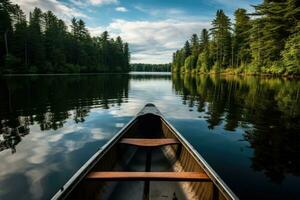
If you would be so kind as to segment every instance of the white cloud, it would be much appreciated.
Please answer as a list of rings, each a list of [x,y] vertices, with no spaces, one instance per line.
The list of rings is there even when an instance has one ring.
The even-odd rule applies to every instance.
[[[118,0],[89,0],[90,3],[94,5],[98,5],[111,4],[115,4],[119,3]]]
[[[165,63],[171,61],[172,53],[183,46],[184,42],[190,37],[192,33],[200,33],[202,28],[209,28],[211,19],[207,19],[199,16],[190,16],[183,10],[175,8],[166,8],[162,9],[136,6],[135,9],[153,16],[155,20],[149,20],[131,21],[116,19],[106,26],[96,26],[89,28],[92,36],[100,35],[103,31],[107,30],[112,38],[119,35],[127,42],[130,44],[130,49],[132,53],[131,61],[134,63],[138,62],[153,63]],[[91,5],[120,4],[118,0],[70,0],[69,3],[64,3],[59,0],[11,0],[15,3],[18,3],[27,14],[35,7],[39,7],[44,11],[51,10],[69,25],[71,17],[84,18],[90,19],[91,18],[79,10],[82,8],[88,9]],[[127,12],[126,8],[118,5],[115,9],[120,12]],[[228,1],[226,0],[213,0],[216,1]]]
[[[24,10],[27,15],[27,17],[32,10],[36,7],[40,8],[44,12],[49,10],[53,12],[60,18],[67,22],[73,17],[85,18],[89,18],[88,16],[76,9],[69,5],[57,0],[12,0],[12,2],[18,4]]]
[[[170,19],[158,21],[129,21],[118,19],[115,20],[106,27],[102,27],[90,28],[92,35],[99,34],[105,30],[109,31],[111,37],[115,37],[119,34],[123,39],[123,40],[129,43],[132,57],[131,60],[132,63],[142,62],[145,63],[164,63],[171,62],[172,53],[183,46],[184,42],[194,33],[200,33],[201,29],[206,28],[210,28],[210,21],[192,20],[180,20]]]
[[[127,12],[128,10],[124,7],[116,7],[116,9],[115,10],[119,12]]]
[[[107,30],[107,29],[108,28],[99,26],[97,27],[88,27],[89,31],[92,36],[100,36],[103,32]]]
[[[163,9],[157,8],[147,8],[140,5],[138,5],[133,8],[138,9],[136,10],[140,11],[153,16],[170,16],[183,15],[185,12],[183,10],[176,8],[167,8]]]

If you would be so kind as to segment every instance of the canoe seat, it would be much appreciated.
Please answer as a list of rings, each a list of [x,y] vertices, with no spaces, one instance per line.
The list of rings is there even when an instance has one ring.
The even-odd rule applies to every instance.
[[[153,181],[205,181],[203,182],[211,181],[209,177],[204,173],[198,172],[131,172],[119,171],[105,171],[101,172],[92,172],[88,174],[86,178],[89,180],[102,180],[119,181],[123,180],[130,181],[135,181],[139,180],[146,181],[144,180]]]
[[[168,145],[179,144],[181,143],[176,139],[170,138],[149,139],[135,138],[124,138],[118,143],[123,144],[125,144],[137,146],[144,147],[156,147]]]

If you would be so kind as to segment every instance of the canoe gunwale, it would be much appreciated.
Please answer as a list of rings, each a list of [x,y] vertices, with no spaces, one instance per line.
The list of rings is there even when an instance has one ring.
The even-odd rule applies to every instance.
[[[52,200],[61,199],[65,199],[72,191],[85,177],[90,171],[106,153],[107,152],[119,141],[129,128],[131,128],[135,123],[139,117],[138,115],[131,120],[122,129],[118,131],[116,135],[115,135],[94,154],[73,176],[69,179],[65,185],[61,187],[59,191],[50,199]]]
[[[182,135],[165,119],[162,114],[160,115],[161,119],[165,124],[173,133],[181,143],[189,152],[207,174],[210,178],[211,180],[218,188],[223,194],[223,195],[227,197],[228,195],[231,199],[235,200],[239,200],[239,199],[233,192],[225,183],[220,177],[210,166],[205,160],[198,152]]]
[[[235,200],[239,199],[217,174],[191,144],[170,124],[153,104],[147,104],[143,109],[120,130],[105,144],[74,174],[67,182],[51,199],[52,200],[61,199],[65,199],[76,187],[86,176],[90,171],[98,162],[114,145],[118,143],[123,136],[138,120],[141,116],[148,115],[153,115],[158,116],[161,120],[171,131],[178,140],[186,149],[190,154],[198,163],[202,168],[211,180],[223,195],[228,199],[228,198]]]

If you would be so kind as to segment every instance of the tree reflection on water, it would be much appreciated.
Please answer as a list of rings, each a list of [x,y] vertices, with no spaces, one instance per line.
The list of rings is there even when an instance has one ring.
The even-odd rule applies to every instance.
[[[300,162],[299,158],[300,152],[300,80],[287,80],[280,78],[237,77],[233,76],[219,77],[221,76],[205,76],[173,75],[172,79],[174,88],[178,94],[182,95],[182,102],[190,107],[197,107],[198,112],[202,112],[209,128],[213,129],[217,126],[223,125],[223,129],[234,132],[238,128],[244,128],[244,139],[249,142],[249,147],[254,150],[253,156],[251,157],[253,169],[262,172],[274,182],[281,183],[286,175],[291,174],[298,176],[300,175]]]
[[[0,80],[0,151],[7,149],[11,149],[12,153],[16,151],[15,147],[25,135],[29,134],[29,125],[39,124],[41,130],[55,130],[63,127],[66,121],[69,117],[73,118],[76,123],[80,123],[84,122],[86,117],[92,108],[99,107],[106,109],[114,105],[119,105],[128,99],[129,74],[117,74],[119,75],[100,76],[47,76],[6,77]]]

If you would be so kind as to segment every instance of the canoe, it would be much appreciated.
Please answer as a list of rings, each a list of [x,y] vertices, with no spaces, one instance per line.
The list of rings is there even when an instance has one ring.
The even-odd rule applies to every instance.
[[[120,200],[125,199],[137,200],[145,199],[170,199],[174,200],[189,199],[210,199],[214,200],[233,199],[239,199],[200,155],[163,116],[153,104],[148,104],[105,145],[99,149],[61,189],[51,199],[115,199]]]

